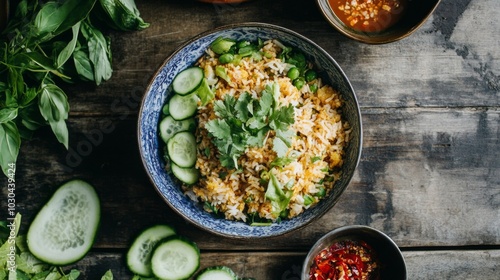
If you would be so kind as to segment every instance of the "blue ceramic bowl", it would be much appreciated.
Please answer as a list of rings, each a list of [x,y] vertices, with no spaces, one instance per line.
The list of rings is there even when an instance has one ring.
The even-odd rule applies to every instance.
[[[379,267],[380,279],[390,279],[407,280],[407,273],[405,259],[397,244],[388,236],[384,233],[372,227],[361,225],[352,225],[334,229],[323,236],[313,245],[305,259],[302,269],[301,280],[310,280],[309,271],[315,257],[324,249],[330,246],[336,242],[347,240],[354,241],[362,241],[367,243],[373,250],[377,257],[376,257]]]
[[[227,237],[238,238],[256,238],[276,236],[301,228],[326,213],[338,200],[350,181],[357,165],[361,154],[362,132],[360,111],[353,88],[342,70],[332,57],[312,41],[299,34],[281,27],[262,23],[246,23],[226,26],[198,35],[183,45],[167,58],[153,77],[144,95],[139,114],[138,123],[138,139],[141,157],[146,171],[157,191],[171,208],[180,215],[195,225],[212,233]],[[202,205],[192,201],[181,192],[180,187],[164,170],[165,163],[162,159],[158,129],[158,123],[161,116],[162,107],[170,93],[167,89],[178,72],[193,65],[215,39],[222,36],[238,40],[277,39],[285,44],[301,50],[308,55],[308,59],[317,65],[329,84],[334,85],[343,96],[345,100],[344,118],[352,125],[352,139],[349,144],[341,178],[336,184],[333,191],[319,203],[293,219],[286,220],[265,227],[259,226],[251,226],[243,222],[225,220],[214,216],[203,210]]]

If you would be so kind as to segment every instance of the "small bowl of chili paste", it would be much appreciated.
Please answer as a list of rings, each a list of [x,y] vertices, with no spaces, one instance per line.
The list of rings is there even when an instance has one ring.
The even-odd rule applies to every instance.
[[[317,0],[318,7],[327,21],[337,30],[348,37],[364,43],[375,44],[381,44],[396,41],[407,37],[419,28],[433,12],[441,0]]]
[[[367,226],[358,225],[342,227],[334,230],[321,237],[313,246],[306,258],[302,269],[301,280],[348,280],[381,280],[394,279],[403,280],[407,279],[407,274],[405,261],[403,256],[397,245],[390,237],[378,230]]]

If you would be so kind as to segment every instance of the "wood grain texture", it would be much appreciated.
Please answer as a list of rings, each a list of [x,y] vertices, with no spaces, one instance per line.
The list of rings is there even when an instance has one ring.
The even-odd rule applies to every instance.
[[[122,256],[136,234],[150,224],[167,223],[175,226],[179,233],[195,241],[202,249],[202,266],[222,264],[230,266],[241,275],[261,279],[297,279],[302,261],[310,247],[320,236],[339,226],[357,224],[369,225],[385,232],[402,248],[406,259],[409,279],[498,279],[500,256],[500,105],[500,25],[497,20],[500,0],[444,0],[425,24],[410,37],[387,45],[366,45],[347,39],[331,28],[322,17],[313,0],[255,0],[240,4],[217,6],[192,0],[146,0],[136,1],[142,16],[152,26],[141,32],[107,32],[112,41],[114,77],[97,87],[88,84],[64,85],[71,107],[68,123],[70,138],[69,151],[60,146],[48,128],[39,131],[32,140],[23,142],[16,173],[16,207],[23,216],[23,232],[43,204],[60,184],[72,178],[86,179],[95,186],[102,200],[102,225],[92,253],[75,266],[83,270],[85,279],[98,279],[110,267],[118,280],[131,278]],[[230,240],[202,231],[175,214],[157,194],[142,167],[137,144],[137,116],[142,96],[156,70],[171,53],[193,36],[219,26],[250,21],[266,22],[283,26],[308,37],[326,50],[342,67],[355,89],[362,112],[364,141],[361,161],[351,184],[338,203],[325,215],[301,230],[268,240]],[[7,188],[0,189],[1,206],[4,206]],[[6,186],[6,178],[1,178],[0,186]]]
[[[414,246],[498,245],[500,241],[500,206],[500,166],[497,155],[500,114],[497,109],[475,110],[373,108],[363,110],[364,126],[364,147],[360,164],[352,182],[338,204],[322,218],[304,229],[271,243],[250,242],[256,248],[286,249],[291,238],[298,248],[306,249],[321,235],[336,227],[351,224],[365,224],[373,226],[389,234],[401,247]],[[18,187],[19,206],[29,219],[40,205],[39,201],[47,198],[59,183],[74,177],[81,177],[93,182],[102,198],[104,227],[97,243],[98,247],[123,247],[127,245],[131,236],[146,225],[161,221],[178,224],[182,232],[195,239],[202,238],[207,233],[194,230],[193,226],[185,222],[166,205],[155,191],[142,168],[137,146],[135,120],[105,117],[88,119],[76,117],[70,120],[69,125],[72,136],[69,152],[62,149],[50,149],[51,136],[47,131],[44,139],[35,139],[38,145],[25,145],[18,166]],[[211,235],[200,242],[201,248],[216,249],[219,245],[219,238]],[[249,246],[247,242],[227,241],[239,250]],[[40,164],[39,158],[44,159],[45,164]]]
[[[500,250],[455,251],[443,250],[445,251],[421,252],[408,251],[403,253],[406,262],[408,279],[471,279],[498,280],[498,263],[500,263]],[[299,280],[306,252],[291,253],[287,252],[251,252],[223,253],[202,252],[200,268],[218,265],[224,265],[229,267],[241,277],[251,277],[261,280]],[[116,279],[130,279],[132,275],[124,267],[123,253],[91,253],[89,257],[81,261],[75,268],[81,268],[84,279],[99,279],[104,272],[111,269]]]

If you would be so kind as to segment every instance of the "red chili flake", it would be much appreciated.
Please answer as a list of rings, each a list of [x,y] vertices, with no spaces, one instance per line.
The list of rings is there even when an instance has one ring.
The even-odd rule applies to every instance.
[[[314,259],[310,268],[309,277],[310,280],[379,280],[377,259],[373,250],[366,242],[358,241],[345,240],[337,242],[322,250]]]

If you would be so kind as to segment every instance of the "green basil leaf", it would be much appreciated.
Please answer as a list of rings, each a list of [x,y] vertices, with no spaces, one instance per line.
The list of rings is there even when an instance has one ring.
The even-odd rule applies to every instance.
[[[52,39],[51,44],[48,48],[52,48],[52,53],[51,57],[57,58],[60,52],[66,47],[68,43],[67,41],[59,40],[53,40]],[[54,64],[55,66],[55,63]]]
[[[99,0],[101,6],[105,12],[111,20],[113,24],[111,26],[115,28],[120,30],[127,31],[142,30],[149,27],[149,23],[145,23],[143,19],[140,16],[140,12],[136,6],[135,1],[131,0]]]
[[[101,278],[101,280],[113,280],[113,275],[111,270],[108,270]]]
[[[72,32],[73,36],[72,39],[66,46],[59,54],[57,57],[57,61],[56,66],[58,68],[60,67],[70,58],[74,51],[77,43],[80,26],[80,22],[79,22],[72,27]]]
[[[27,88],[23,94],[21,96],[19,103],[20,106],[26,106],[34,100],[34,99],[38,94],[37,90],[34,88]]]
[[[69,136],[68,130],[66,126],[65,120],[68,118],[69,106],[66,95],[57,85],[49,83],[50,84],[44,84],[40,93],[39,100],[39,108],[40,112],[43,117],[49,124],[51,126],[52,130],[59,142],[63,144],[67,149],[69,142]]]
[[[13,120],[17,117],[18,113],[18,108],[2,108],[4,109],[0,109],[0,123],[5,123]]]
[[[85,81],[94,81],[94,72],[93,67],[87,52],[86,52],[82,49],[77,49],[73,54],[73,59],[76,71],[81,79]]]
[[[92,9],[96,1],[97,0],[89,0],[85,1],[77,0],[68,0],[64,1],[53,1],[45,3],[37,14],[34,23],[35,31],[39,41],[46,41],[58,35],[72,27],[79,22],[86,18]]]
[[[51,271],[45,276],[44,280],[60,280],[62,276],[57,267],[53,267]]]
[[[63,18],[59,14],[58,9],[60,5],[56,2],[47,2],[40,10],[37,14],[35,21],[35,27],[38,32],[45,35],[49,33],[54,32],[62,24]]]
[[[72,269],[69,274],[67,274],[60,278],[60,280],[75,280],[79,277],[80,273],[81,272],[75,269]]]
[[[19,132],[16,125],[12,120],[8,122],[0,124],[0,165],[5,175],[9,177],[9,168],[16,162],[20,147],[21,141],[20,137]]]
[[[93,65],[94,69],[94,80],[98,86],[103,80],[107,80],[112,76],[111,53],[108,41],[100,31],[92,26],[88,22],[84,21],[81,26],[81,30],[83,35],[86,39],[88,43],[89,58]]]
[[[42,116],[40,112],[40,110],[37,103],[33,101],[30,105],[23,108],[19,110],[19,116],[24,127],[25,127],[29,130],[34,131],[41,127],[42,126],[46,125],[46,122]],[[29,139],[31,137],[23,137],[28,134],[26,133],[25,135],[21,134],[23,138]],[[21,127],[19,127],[21,133],[22,129],[21,131],[22,125]]]
[[[53,62],[50,58],[39,52],[31,52],[27,53],[22,53],[21,56],[23,56],[28,59],[27,61],[31,63],[33,66],[29,67],[28,65],[28,69],[32,71],[35,71],[43,69],[43,70],[50,71],[56,70],[57,69],[53,66]]]
[[[17,107],[18,105],[18,93],[22,93],[23,92],[25,87],[24,80],[24,79],[20,71],[22,71],[19,69],[9,68],[8,75],[8,84],[10,88],[5,90],[5,103],[6,107]]]
[[[69,143],[69,134],[66,123],[63,119],[58,121],[50,121],[49,124],[54,134],[59,142],[64,145],[66,149],[68,149]]]
[[[16,8],[15,15],[17,17],[22,18],[26,18],[30,9],[30,6],[28,6],[28,2],[27,0],[23,0],[19,2]]]
[[[45,120],[49,121],[54,121],[63,120],[67,119],[69,110],[69,106],[66,95],[57,85],[51,83],[47,84],[43,84],[39,99],[39,105],[40,111]]]
[[[39,52],[31,52],[27,53],[23,53],[19,56],[26,58],[30,65],[26,69],[33,72],[50,72],[55,75],[64,79],[70,80],[71,78],[58,71],[57,67],[54,67],[54,63],[52,59]]]

